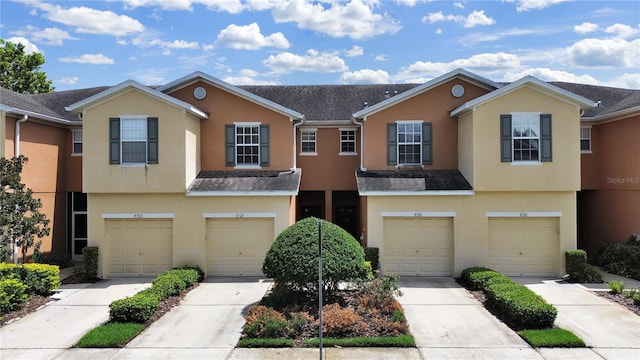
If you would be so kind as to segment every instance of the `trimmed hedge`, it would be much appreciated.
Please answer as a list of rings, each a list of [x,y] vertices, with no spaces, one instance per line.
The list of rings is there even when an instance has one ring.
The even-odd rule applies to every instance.
[[[169,270],[154,279],[151,287],[137,293],[136,295],[115,301],[110,304],[110,322],[129,322],[144,323],[156,312],[160,302],[168,297],[181,294],[186,288],[192,285],[199,280],[202,272],[199,268],[193,267],[185,267]]]
[[[23,304],[28,300],[28,296],[25,292],[27,287],[16,279],[2,279],[0,282],[0,315],[8,313],[8,312],[20,309]]]
[[[14,279],[20,282],[26,286],[26,292],[30,294],[34,293],[45,296],[49,295],[60,286],[60,271],[58,266],[45,264],[12,264],[0,263],[0,278],[5,279]]]
[[[365,255],[365,261],[367,261],[371,262],[371,267],[373,271],[375,271],[379,269],[379,248],[375,247],[368,247],[364,249]]]
[[[569,282],[587,282],[585,283],[603,282],[600,274],[597,270],[587,263],[587,253],[583,250],[577,250],[566,250],[565,255],[567,273],[569,276]]]
[[[99,247],[91,247],[87,246],[82,249],[83,257],[83,261],[81,269],[82,276],[82,280],[87,281],[93,281],[97,276],[98,269],[98,265]]]
[[[471,290],[482,290],[487,296],[487,301],[501,314],[510,322],[519,327],[535,329],[546,328],[552,327],[558,312],[554,306],[546,302],[543,298],[536,294],[525,286],[513,282],[509,277],[505,275],[487,268],[479,267],[474,267],[463,270],[460,280],[463,285]]]

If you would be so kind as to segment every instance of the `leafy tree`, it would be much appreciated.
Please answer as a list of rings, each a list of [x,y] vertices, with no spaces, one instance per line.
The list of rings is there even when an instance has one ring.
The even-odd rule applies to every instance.
[[[40,246],[41,241],[35,242],[36,238],[40,239],[49,234],[49,220],[39,211],[42,206],[40,199],[34,199],[32,191],[21,183],[21,173],[27,158],[23,156],[10,159],[0,158],[0,182],[3,190],[0,199],[0,262],[5,262],[12,254],[14,245],[21,247],[23,264],[29,249]]]
[[[24,45],[5,41],[0,38],[0,86],[16,92],[34,94],[53,92],[52,80],[48,80],[45,72],[39,70],[41,66],[45,63],[45,57],[40,53],[26,54]]]
[[[310,217],[299,221],[285,229],[279,234],[266,255],[262,269],[265,275],[274,278],[279,287],[282,286],[291,290],[312,293],[318,292],[318,222],[322,222],[323,287],[328,295],[337,290],[338,282],[353,281],[366,277],[364,251],[358,242],[348,233],[340,227],[325,220]]]

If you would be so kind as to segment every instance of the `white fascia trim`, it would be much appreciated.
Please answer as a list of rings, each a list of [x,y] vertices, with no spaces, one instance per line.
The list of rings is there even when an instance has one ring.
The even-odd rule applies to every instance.
[[[403,212],[388,212],[384,211],[380,213],[382,217],[400,217],[405,218],[409,217],[409,218],[413,217],[418,218],[424,217],[425,218],[451,218],[456,216],[456,211],[445,211],[433,212],[425,211]]]
[[[260,126],[261,124],[261,122],[234,122],[233,124],[236,126],[246,126],[244,127],[253,126]]]
[[[298,191],[273,191],[269,192],[263,191],[196,191],[192,192],[187,192],[185,196],[198,197],[205,197],[238,196],[296,196],[298,193]]]
[[[72,121],[60,118],[50,116],[30,111],[17,108],[3,106],[2,110],[6,113],[9,114],[23,115],[27,115],[36,119],[44,120],[50,122],[58,124],[67,125],[78,125],[83,123],[80,121]]]
[[[408,99],[454,78],[459,77],[478,86],[488,89],[498,89],[502,87],[502,85],[463,69],[459,68],[431,80],[421,85],[385,100],[381,102],[368,107],[353,114],[353,118],[361,118],[375,113],[404,100]]]
[[[526,218],[530,217],[534,218],[549,217],[555,218],[562,217],[562,212],[558,211],[540,212],[523,211],[521,212],[486,212],[486,217],[498,217],[503,218],[508,217]]]
[[[166,94],[143,85],[133,80],[127,80],[119,84],[83,100],[64,108],[68,111],[77,112],[88,107],[93,104],[102,100],[108,97],[127,90],[127,89],[132,88],[170,104],[181,108],[203,119],[207,119],[208,115],[203,111],[186,102],[177,99]]]
[[[197,71],[192,73],[157,88],[157,91],[164,93],[167,92],[171,92],[185,87],[200,80],[250,101],[266,107],[289,117],[297,119],[303,119],[304,115],[294,110],[288,108],[269,100],[256,95],[238,87],[200,71]]]
[[[534,77],[529,75],[518,80],[468,102],[450,112],[450,117],[456,117],[459,115],[472,109],[478,105],[483,103],[489,101],[513,91],[522,86],[529,85],[536,86],[542,90],[552,93],[560,98],[568,99],[578,104],[580,108],[584,109],[594,107],[594,102],[586,98],[547,83]]]
[[[607,114],[590,117],[581,117],[581,123],[587,122],[594,124],[601,124],[610,122],[624,119],[635,115],[640,112],[640,106],[635,106]]]
[[[235,218],[239,219],[244,218],[276,218],[277,214],[274,212],[252,212],[248,213],[203,213],[203,218],[208,219],[213,218],[224,219]]]
[[[476,194],[474,190],[447,190],[443,191],[361,191],[359,196],[467,196]]]
[[[101,216],[102,219],[171,219],[175,218],[175,213],[102,213]]]

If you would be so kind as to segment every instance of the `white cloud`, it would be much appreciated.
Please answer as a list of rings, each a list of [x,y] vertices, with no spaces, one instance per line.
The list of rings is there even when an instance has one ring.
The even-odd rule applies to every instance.
[[[440,28],[437,29],[433,32],[438,35],[441,35],[443,32],[444,31]]]
[[[480,32],[476,32],[463,36],[458,40],[461,44],[468,45],[473,45],[482,42],[494,42],[504,38],[520,36],[534,36],[549,35],[564,31],[557,27],[540,27],[538,28],[522,28],[524,29],[516,28],[508,29],[503,31],[491,32],[486,31]]]
[[[389,57],[385,54],[379,54],[374,57],[374,61],[380,61],[378,62],[387,61],[389,60]]]
[[[25,54],[40,53],[44,53],[43,51],[39,49],[36,45],[32,43],[27,39],[23,37],[11,37],[7,39],[5,39],[5,41],[17,44],[21,44],[25,46],[24,47]]]
[[[156,38],[156,33],[153,31],[147,31],[133,38],[129,43],[135,46],[144,48],[149,47],[158,47],[166,49],[199,49],[200,45],[197,41],[188,41],[182,40],[166,41]],[[122,40],[118,40],[118,44],[125,45],[129,42]]]
[[[464,9],[464,4],[460,2],[456,2],[455,4],[454,2],[454,6],[460,9]]]
[[[67,57],[59,58],[59,61],[64,62],[70,63],[93,64],[114,64],[115,62],[114,60],[102,54],[84,54],[78,57]]]
[[[596,24],[587,22],[583,22],[582,24],[574,26],[574,32],[575,32],[582,35],[592,32],[597,31],[600,27]]]
[[[471,28],[480,25],[490,25],[495,24],[495,19],[486,16],[483,10],[479,11],[475,10],[465,17],[461,15],[445,15],[441,12],[431,13],[421,19],[423,23],[432,23],[444,21],[450,21],[458,23],[462,23],[465,28]]]
[[[586,67],[611,67],[640,68],[640,39],[636,39],[630,42],[623,39],[584,39],[574,44],[565,50],[565,54],[568,60],[575,65]]]
[[[74,76],[75,77],[64,77],[54,82],[65,85],[72,85],[76,84],[79,80],[79,78]]]
[[[393,19],[387,14],[378,14],[373,12],[373,8],[378,4],[374,1],[353,0],[345,4],[341,2],[329,2],[329,7],[325,8],[325,2],[312,3],[302,0],[291,0],[286,2],[282,1],[273,1],[272,15],[276,23],[295,22],[299,28],[326,34],[334,38],[349,37],[353,39],[361,39],[386,34],[393,35],[402,27],[397,20]]]
[[[534,10],[540,10],[559,3],[567,1],[568,0],[518,0],[517,3],[516,10],[519,12]],[[511,0],[507,2],[514,2]]]
[[[55,5],[38,1],[21,0],[22,2],[35,7],[43,12],[43,16],[49,20],[67,25],[75,28],[75,31],[82,33],[111,35],[116,36],[123,36],[138,33],[144,31],[144,26],[137,20],[125,15],[119,15],[111,11],[98,10],[86,7],[76,7],[64,8],[59,5]]]
[[[590,75],[577,75],[569,72],[550,69],[548,68],[532,68],[516,71],[506,71],[501,81],[512,82],[524,77],[530,75],[545,81],[557,81],[597,85],[598,81]]]
[[[223,78],[223,81],[236,85],[277,85],[280,83],[273,81],[255,79],[261,75],[257,71],[250,69],[243,69],[239,71],[238,76],[230,76]]]
[[[199,45],[197,41],[191,42],[190,42],[183,40],[175,40],[172,42],[162,42],[160,46],[170,48],[177,49],[198,49]]]
[[[521,69],[521,62],[516,54],[502,53],[487,53],[474,55],[465,59],[457,59],[450,62],[425,62],[419,61],[401,69],[399,73],[393,76],[394,80],[406,82],[421,82],[441,75],[457,68],[463,68],[473,72],[490,74],[512,70]]]
[[[344,84],[370,84],[389,83],[389,75],[386,71],[382,70],[363,69],[352,72],[347,72],[343,73],[340,77],[340,82]]]
[[[58,46],[63,45],[63,40],[77,40],[77,38],[72,37],[65,31],[61,29],[57,28],[46,28],[43,30],[37,27],[27,25],[25,29],[23,30],[12,31],[11,34],[18,35],[24,37],[29,36],[35,42],[44,43],[50,45],[54,45]]]
[[[636,36],[640,33],[640,29],[633,28],[627,25],[621,24],[616,23],[616,24],[610,26],[605,29],[605,33],[614,34],[620,38],[625,39]]]
[[[363,47],[362,46],[354,45],[351,49],[343,51],[347,57],[353,57],[362,56],[364,53]]]
[[[273,73],[287,73],[296,71],[307,72],[317,72],[322,73],[343,72],[349,70],[343,59],[336,55],[327,53],[319,53],[315,50],[309,49],[306,55],[297,55],[289,52],[281,53],[277,55],[271,55],[263,61],[264,65],[272,69]]]
[[[290,47],[290,44],[283,34],[279,32],[266,36],[261,34],[259,25],[255,22],[245,26],[240,26],[232,24],[219,32],[216,43],[229,48],[248,50],[257,50],[266,47],[274,47],[282,49],[286,49]]]
[[[168,82],[166,77],[170,69],[165,68],[149,67],[139,69],[135,69],[134,71],[128,73],[127,76],[143,84],[150,85],[157,85],[164,84]]]
[[[436,1],[434,0],[395,0],[396,4],[401,5],[412,7],[413,7],[420,3],[426,3]]]
[[[640,73],[626,73],[610,81],[604,83],[604,85],[616,87],[619,87],[631,89],[640,89]]]
[[[242,4],[240,0],[158,0],[124,0],[125,8],[130,9],[134,9],[140,7],[157,7],[163,10],[172,11],[178,10],[193,11],[193,5],[203,5],[212,11],[220,11],[235,14],[242,12],[245,8]]]

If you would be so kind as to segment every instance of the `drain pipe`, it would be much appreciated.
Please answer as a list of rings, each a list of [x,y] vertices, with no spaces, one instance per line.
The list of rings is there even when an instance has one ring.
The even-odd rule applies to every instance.
[[[14,157],[18,157],[20,154],[20,145],[21,123],[25,122],[29,119],[28,115],[23,115],[22,118],[17,120],[15,124],[14,148]],[[13,256],[14,264],[18,264],[18,248],[14,240],[13,247]]]
[[[360,170],[362,171],[366,171],[366,169],[364,166],[364,121],[366,121],[366,117],[360,122],[356,121],[356,117],[352,118],[352,122],[360,127]]]
[[[304,124],[305,120],[304,116],[303,118],[299,119],[301,121],[297,123],[296,123],[294,119],[290,118],[293,123],[294,121],[293,130],[293,142],[292,140],[293,148],[293,166],[290,170],[291,172],[295,172],[297,168],[297,131],[298,127]]]

